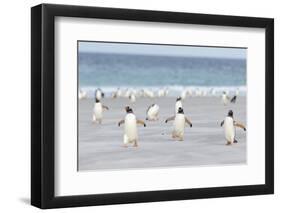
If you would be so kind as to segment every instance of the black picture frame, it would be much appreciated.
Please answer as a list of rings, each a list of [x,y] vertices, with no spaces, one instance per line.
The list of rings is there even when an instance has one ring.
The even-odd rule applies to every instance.
[[[233,196],[244,196],[251,195],[270,194],[274,193],[274,19],[266,18],[215,15],[171,12],[107,8],[97,7],[74,6],[46,4],[42,4],[31,8],[31,204],[42,209],[51,208],[115,204],[147,202],[205,198],[213,198]],[[55,144],[55,105],[54,64],[55,56],[54,52],[55,48],[54,39],[54,21],[57,16],[70,17],[93,18],[154,22],[191,24],[246,27],[255,28],[264,28],[266,36],[265,61],[265,75],[266,95],[265,118],[266,124],[265,133],[265,184],[257,185],[215,187],[211,188],[185,189],[153,191],[121,193],[65,196],[56,197],[54,194],[55,184],[54,156]]]

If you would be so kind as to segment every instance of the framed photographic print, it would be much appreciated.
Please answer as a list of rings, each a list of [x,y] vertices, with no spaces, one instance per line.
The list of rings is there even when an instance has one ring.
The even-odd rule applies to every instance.
[[[269,18],[261,18],[137,10],[43,4],[31,8],[31,77],[32,100],[31,181],[31,204],[41,208],[52,208],[129,203],[268,194],[273,194],[274,188],[274,20]]]

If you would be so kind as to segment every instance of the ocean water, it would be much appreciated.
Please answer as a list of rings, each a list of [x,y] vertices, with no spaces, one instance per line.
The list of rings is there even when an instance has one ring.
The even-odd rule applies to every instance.
[[[180,91],[187,88],[208,90],[215,89],[219,91],[226,90],[233,91],[238,88],[242,93],[246,94],[246,59],[213,58],[193,57],[156,56],[154,55],[135,55],[99,53],[92,53],[80,52],[78,58],[79,84],[80,89],[92,92],[97,88],[103,89],[107,94],[119,88],[128,88],[139,89],[148,88],[155,90],[162,88],[168,88],[176,94],[176,91]]]

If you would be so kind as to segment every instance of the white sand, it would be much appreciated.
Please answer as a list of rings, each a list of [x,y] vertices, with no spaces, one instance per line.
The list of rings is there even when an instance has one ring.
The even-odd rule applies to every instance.
[[[171,135],[172,126],[173,122],[165,123],[165,119],[173,115],[174,109],[175,98],[167,97],[153,99],[145,98],[137,99],[137,103],[131,104],[128,99],[122,98],[116,99],[106,98],[101,101],[111,109],[104,112],[103,124],[91,124],[92,114],[93,100],[79,100],[79,117],[78,166],[79,170],[90,170],[111,169],[109,170],[161,167],[190,166],[200,166],[229,164],[227,165],[246,163],[246,132],[240,129],[236,129],[238,143],[230,146],[226,146],[223,129],[220,124],[230,108],[233,110],[235,120],[242,122],[246,125],[246,97],[238,97],[236,104],[230,104],[227,106],[223,106],[219,97],[188,97],[184,102],[184,109],[186,116],[190,119],[193,124],[192,128],[186,126],[184,142],[172,140]],[[160,117],[159,121],[146,121],[147,127],[138,126],[139,136],[139,147],[132,147],[126,148],[122,147],[123,143],[123,126],[118,127],[117,122],[125,117],[124,107],[128,105],[132,107],[135,113],[138,118],[144,120],[146,116],[146,108],[153,103],[157,103],[160,107]]]

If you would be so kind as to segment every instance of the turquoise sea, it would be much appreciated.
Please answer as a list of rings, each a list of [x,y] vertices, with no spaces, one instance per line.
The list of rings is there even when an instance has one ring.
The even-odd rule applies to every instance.
[[[149,88],[153,90],[167,87],[174,92],[170,94],[174,94],[184,88],[197,88],[209,90],[211,89],[222,90],[234,90],[238,88],[242,93],[246,91],[246,59],[217,58],[205,57],[186,57],[155,55],[121,54],[81,52],[78,55],[79,88],[89,92],[93,91],[97,88],[101,88],[107,93],[111,92],[117,88]]]

